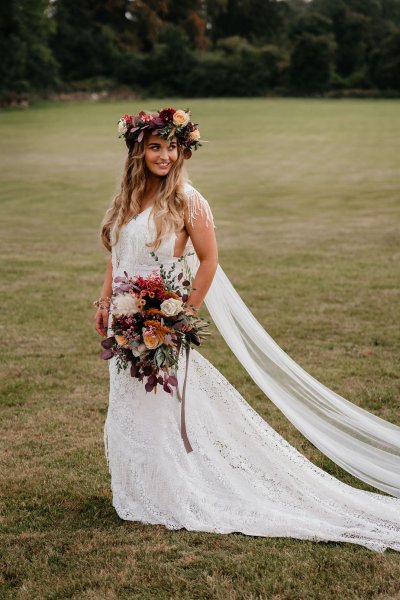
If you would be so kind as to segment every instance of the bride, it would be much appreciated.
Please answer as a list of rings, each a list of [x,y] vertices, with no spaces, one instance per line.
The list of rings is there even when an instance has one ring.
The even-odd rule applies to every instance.
[[[101,336],[111,335],[112,307],[110,300],[118,275],[147,275],[161,264],[168,269],[173,263],[194,284],[184,310],[193,315],[205,303],[216,326],[255,382],[313,444],[350,473],[395,497],[359,490],[341,482],[311,463],[268,425],[219,371],[193,348],[187,361],[181,356],[177,374],[179,383],[187,375],[185,419],[182,409],[183,402],[162,390],[147,394],[144,385],[125,371],[118,370],[115,357],[109,360],[110,386],[109,405],[104,428],[105,451],[111,476],[113,506],[121,519],[164,525],[168,528],[223,533],[240,532],[246,535],[349,542],[381,552],[388,548],[400,551],[400,428],[359,408],[313,379],[274,342],[241,300],[219,264],[213,215],[207,200],[188,182],[184,161],[201,145],[199,127],[191,121],[189,111],[166,108],[154,114],[142,112],[135,116],[123,115],[118,124],[119,133],[129,148],[120,189],[102,222],[102,240],[110,255],[95,318],[96,329]],[[184,443],[183,426],[191,443]]]

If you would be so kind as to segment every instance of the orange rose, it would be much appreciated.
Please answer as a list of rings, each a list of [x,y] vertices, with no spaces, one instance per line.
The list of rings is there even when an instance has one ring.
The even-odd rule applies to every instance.
[[[147,329],[143,327],[142,333],[143,331],[143,339],[144,343],[148,349],[152,350],[156,348],[162,344],[164,337],[161,333],[152,328]]]
[[[124,336],[116,335],[115,334],[115,338],[116,340],[118,345],[123,347],[128,345],[128,341]]]
[[[190,136],[189,136],[191,140],[196,141],[200,139],[200,133],[198,129],[196,129],[191,132],[190,131]]]
[[[173,116],[173,121],[174,125],[179,126],[186,126],[190,119],[190,115],[183,110],[180,109],[175,112]]]

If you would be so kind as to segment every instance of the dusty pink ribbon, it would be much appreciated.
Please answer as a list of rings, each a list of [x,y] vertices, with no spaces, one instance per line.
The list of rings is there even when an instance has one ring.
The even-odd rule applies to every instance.
[[[187,378],[188,370],[189,358],[190,346],[186,346],[186,361],[185,374],[182,392],[182,397],[179,391],[178,384],[176,387],[177,394],[179,402],[181,402],[181,435],[187,454],[193,451],[187,435],[185,419],[185,398]]]

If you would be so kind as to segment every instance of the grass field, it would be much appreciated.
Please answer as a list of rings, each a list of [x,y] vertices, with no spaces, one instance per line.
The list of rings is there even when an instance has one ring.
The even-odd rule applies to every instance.
[[[2,297],[2,478],[3,508],[1,546],[3,568],[1,598],[99,600],[283,600],[400,599],[400,554],[390,551],[380,555],[354,545],[188,532],[120,521],[113,508],[102,437],[108,398],[108,366],[99,359],[99,339],[93,328],[92,300],[99,295],[107,256],[98,239],[99,222],[119,182],[126,145],[116,137],[116,121],[122,113],[169,105],[190,106],[207,142],[188,163],[192,182],[210,202],[216,219],[220,263],[245,301],[274,339],[310,373],[342,395],[378,415],[400,424],[399,411],[399,209],[400,103],[396,101],[267,99],[183,101],[157,99],[143,103],[43,104],[24,111],[10,110],[0,113]],[[371,490],[332,463],[303,438],[254,385],[215,331],[211,341],[202,351],[240,391],[251,405],[285,438],[318,465],[353,486]]]

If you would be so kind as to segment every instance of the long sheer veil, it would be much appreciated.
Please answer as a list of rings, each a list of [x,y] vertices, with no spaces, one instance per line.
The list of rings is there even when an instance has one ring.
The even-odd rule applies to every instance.
[[[361,480],[391,495],[400,497],[400,427],[376,416],[350,402],[322,384],[303,369],[279,347],[252,314],[234,288],[219,264],[213,281],[205,299],[205,303],[212,319],[231,350],[255,382],[274,404],[279,408],[298,430],[322,452],[341,467]],[[199,265],[197,255],[193,253],[184,258],[187,277],[193,280]]]

